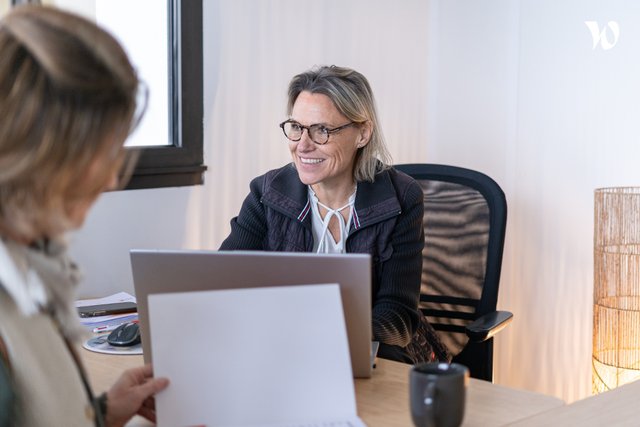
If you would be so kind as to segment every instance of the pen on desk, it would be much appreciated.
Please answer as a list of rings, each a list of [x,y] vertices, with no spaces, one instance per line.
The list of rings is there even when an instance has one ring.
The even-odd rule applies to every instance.
[[[119,324],[109,325],[100,326],[93,329],[93,333],[98,333],[111,331],[122,325],[124,323],[138,323],[138,320],[134,320],[130,322],[124,322]]]
[[[115,329],[121,325],[104,325],[106,326],[102,326],[94,328],[93,329],[93,333],[97,333],[111,331]]]

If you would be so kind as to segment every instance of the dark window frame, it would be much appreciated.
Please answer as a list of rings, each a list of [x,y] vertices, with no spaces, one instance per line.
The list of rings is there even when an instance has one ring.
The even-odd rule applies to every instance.
[[[140,151],[138,163],[125,189],[140,189],[200,185],[204,183],[204,173],[207,169],[203,161],[203,39],[202,0],[168,0],[169,66],[169,98],[170,102],[169,121],[169,131],[170,145],[128,149]]]

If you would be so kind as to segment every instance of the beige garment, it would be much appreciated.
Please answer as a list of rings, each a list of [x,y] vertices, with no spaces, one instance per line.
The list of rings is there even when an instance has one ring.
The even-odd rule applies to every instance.
[[[38,427],[43,426],[95,426],[94,412],[75,361],[60,334],[51,319],[43,314],[26,317],[21,313],[6,293],[0,290],[0,333],[8,351],[12,377],[15,383],[15,391],[18,398],[16,426]]]

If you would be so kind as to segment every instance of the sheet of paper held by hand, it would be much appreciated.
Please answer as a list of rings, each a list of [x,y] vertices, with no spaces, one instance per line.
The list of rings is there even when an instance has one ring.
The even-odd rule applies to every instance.
[[[150,327],[155,376],[164,376],[170,379],[170,386],[156,396],[156,406],[159,426],[193,425],[266,425],[348,419],[355,420],[355,425],[363,425],[356,415],[355,396],[344,317],[338,284],[327,284],[159,294],[149,296]]]

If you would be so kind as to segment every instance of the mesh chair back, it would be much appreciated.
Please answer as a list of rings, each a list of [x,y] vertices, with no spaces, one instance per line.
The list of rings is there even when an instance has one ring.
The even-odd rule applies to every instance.
[[[408,164],[395,167],[416,179],[423,188],[425,212],[424,216],[425,246],[423,252],[423,259],[420,307],[455,358],[467,345],[468,338],[465,332],[465,325],[496,308],[506,220],[506,203],[504,194],[496,182],[487,176],[472,170],[445,165],[425,164]]]
[[[453,355],[457,355],[464,347],[468,341],[464,327],[475,318],[475,314],[482,292],[485,277],[489,224],[489,212],[485,199],[478,191],[460,184],[431,180],[419,180],[425,195],[425,212],[424,216],[425,246],[423,253],[422,282],[421,288],[420,307],[436,330],[441,331],[441,337]]]

